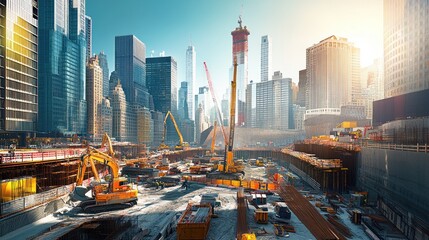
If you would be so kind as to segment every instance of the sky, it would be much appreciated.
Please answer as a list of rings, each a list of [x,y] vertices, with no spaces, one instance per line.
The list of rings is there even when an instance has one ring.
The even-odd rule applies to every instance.
[[[270,35],[272,42],[272,71],[282,71],[284,77],[290,77],[297,84],[299,70],[305,69],[305,56],[307,48],[332,35],[344,37],[361,49],[361,67],[370,65],[374,59],[382,57],[383,31],[383,0],[215,0],[86,0],[86,14],[93,19],[93,53],[105,52],[108,56],[109,70],[114,71],[114,40],[116,36],[133,34],[146,44],[146,56],[159,56],[160,52],[165,51],[165,56],[171,56],[177,61],[178,71],[177,85],[179,90],[180,82],[185,81],[186,63],[186,48],[191,44],[195,46],[197,63],[197,80],[196,87],[207,85],[203,62],[207,62],[217,97],[222,96],[229,84],[229,70],[232,65],[232,38],[231,33],[238,25],[238,16],[242,16],[243,24],[250,31],[249,40],[249,81],[260,82],[260,44],[262,35]]]

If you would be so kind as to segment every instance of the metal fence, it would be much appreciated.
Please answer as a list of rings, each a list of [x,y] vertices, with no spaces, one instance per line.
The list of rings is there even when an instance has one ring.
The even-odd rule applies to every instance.
[[[42,152],[16,152],[12,154],[10,153],[4,154],[0,154],[0,163],[14,163],[21,162],[42,161],[51,160],[66,159],[71,158],[80,157],[85,149],[69,149],[67,150],[58,150]]]
[[[31,195],[0,204],[0,216],[3,216],[18,212],[47,202],[70,193],[73,185],[68,185],[56,188],[51,190],[36,194]]]
[[[391,143],[371,142],[363,142],[361,143],[362,147],[384,149],[394,150],[403,151],[420,152],[429,153],[429,146],[428,144],[424,144],[408,145]]]

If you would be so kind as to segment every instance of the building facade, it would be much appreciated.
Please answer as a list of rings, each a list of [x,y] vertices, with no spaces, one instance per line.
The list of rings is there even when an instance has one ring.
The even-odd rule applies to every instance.
[[[39,72],[38,77],[39,106],[38,131],[47,132],[59,132],[67,134],[86,134],[87,111],[86,106],[86,80],[85,75],[86,63],[85,18],[85,0],[47,0],[39,2]]]
[[[86,84],[87,114],[88,118],[87,123],[87,133],[94,139],[101,139],[103,134],[102,130],[101,121],[102,120],[101,109],[103,98],[103,73],[98,61],[98,56],[96,56],[89,58],[86,69]]]
[[[122,86],[120,82],[118,80],[117,84],[114,89],[113,89],[111,98],[112,98],[111,102],[112,110],[112,136],[118,141],[125,141],[126,137],[126,122],[127,106],[125,94],[122,88]]]
[[[179,90],[178,99],[178,116],[183,120],[185,119],[189,119],[189,107],[188,105],[189,101],[187,101],[188,93],[189,89],[188,88],[188,82],[181,82],[181,86]]]
[[[155,110],[161,112],[165,115],[168,111],[172,112],[173,116],[178,117],[177,110],[177,64],[174,58],[170,56],[166,57],[154,57],[146,59],[147,67],[147,82],[149,91],[152,96]],[[177,141],[178,137],[175,129],[171,121],[167,121],[167,141]]]
[[[107,133],[109,136],[113,136],[112,133],[113,116],[111,104],[109,99],[105,97],[104,96],[101,105],[101,110],[100,108],[101,117],[99,125],[100,123],[101,125],[100,130],[101,128],[101,134]]]
[[[331,36],[306,49],[306,109],[331,108],[339,108],[344,105],[357,105],[357,100],[360,95],[360,50],[346,39],[335,36]]]
[[[384,0],[384,76],[385,83],[384,85],[386,98],[401,95],[407,93],[429,89],[429,39],[428,35],[429,29],[428,12],[429,6],[429,2],[425,0],[413,0],[409,1],[403,0]]]
[[[92,58],[92,21],[91,17],[87,16],[85,16],[85,20],[86,42],[86,60],[88,61],[91,56]]]
[[[296,104],[300,106],[305,107],[306,105],[306,76],[306,69],[299,71],[299,76],[298,91],[297,100]]]
[[[245,125],[246,127],[255,128],[256,126],[256,100],[257,96],[256,87],[257,84],[252,81],[249,81],[251,82],[247,85],[246,92],[246,120]]]
[[[103,53],[105,52],[101,52],[98,54],[99,64],[103,72],[103,95],[104,97],[108,97],[109,95],[109,88],[110,90],[109,83],[109,73],[110,75],[108,64],[107,57],[108,56]]]
[[[129,35],[125,36],[115,36],[115,70],[120,79],[128,102],[134,104],[138,104],[148,108],[150,107],[150,98],[146,83],[146,51],[144,43],[139,40],[138,38],[133,35]]]
[[[294,124],[294,129],[299,130],[304,130],[304,123],[305,111],[306,113],[305,107],[299,106],[301,105],[294,104],[293,106]]]
[[[32,0],[8,0],[0,2],[0,50],[1,54],[0,59],[2,70],[0,73],[0,131],[23,132],[35,132],[38,113],[38,86],[37,82],[38,76],[38,10],[37,1],[34,6]]]
[[[231,32],[233,38],[232,55],[232,62],[233,64],[236,58],[237,64],[237,115],[236,124],[240,126],[244,124],[245,120],[245,93],[248,82],[248,36],[250,33],[245,25],[243,28],[241,16],[238,21],[239,25],[235,30]],[[231,80],[233,72],[231,68]]]
[[[293,81],[289,78],[283,78],[281,72],[275,72],[271,81],[256,83],[256,126],[260,128],[276,129],[281,130],[293,129],[294,127],[293,111],[292,106],[292,93],[291,86]]]
[[[194,46],[188,46],[186,53],[186,80],[188,88],[187,96],[188,108],[188,115],[191,120],[194,120],[194,99],[193,97],[195,92],[196,76],[196,52]]]
[[[261,37],[261,82],[268,81],[272,72],[272,53],[271,38],[267,35]]]
[[[140,144],[147,144],[145,145],[149,146],[152,144],[153,140],[153,134],[154,134],[153,130],[154,124],[153,122],[151,113],[149,109],[141,106],[136,105],[134,106],[134,110],[136,113],[136,119],[137,143]]]

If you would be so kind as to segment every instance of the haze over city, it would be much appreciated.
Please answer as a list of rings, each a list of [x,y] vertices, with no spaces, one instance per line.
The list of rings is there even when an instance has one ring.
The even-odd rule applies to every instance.
[[[146,56],[157,56],[164,50],[166,56],[173,56],[178,63],[178,83],[185,80],[186,48],[191,42],[195,47],[197,58],[197,87],[208,85],[203,66],[203,61],[207,62],[212,75],[217,94],[220,98],[229,84],[229,70],[232,64],[231,47],[231,33],[238,25],[238,16],[242,16],[243,23],[249,30],[249,80],[260,81],[260,51],[261,35],[271,35],[273,50],[273,70],[282,72],[284,77],[291,77],[294,82],[298,83],[298,71],[305,68],[305,49],[332,35],[346,38],[361,50],[361,67],[367,66],[382,56],[383,32],[383,1],[379,0],[354,1],[350,0],[303,0],[286,1],[282,0],[247,1],[233,0],[205,1],[193,0],[181,1],[151,0],[147,1],[135,0],[126,0],[121,4],[115,4],[116,0],[88,0],[87,5],[87,14],[93,18],[93,53],[103,51],[108,55],[109,69],[114,69],[114,36],[133,34],[146,44]]]

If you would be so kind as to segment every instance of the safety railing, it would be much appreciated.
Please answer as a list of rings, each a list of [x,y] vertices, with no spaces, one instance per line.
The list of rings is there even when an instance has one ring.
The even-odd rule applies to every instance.
[[[0,163],[13,163],[26,162],[39,161],[56,160],[72,158],[76,157],[80,157],[82,153],[85,149],[68,149],[66,150],[60,150],[41,152],[20,152],[0,154]]]
[[[405,151],[420,152],[429,153],[429,145],[427,144],[406,145],[403,144],[387,143],[367,142],[363,142],[361,143],[362,147],[372,148],[383,149],[396,150],[401,151]]]
[[[47,202],[70,193],[73,185],[68,185],[49,190],[44,192],[27,196],[3,203],[0,203],[0,217],[1,217],[21,211]]]

